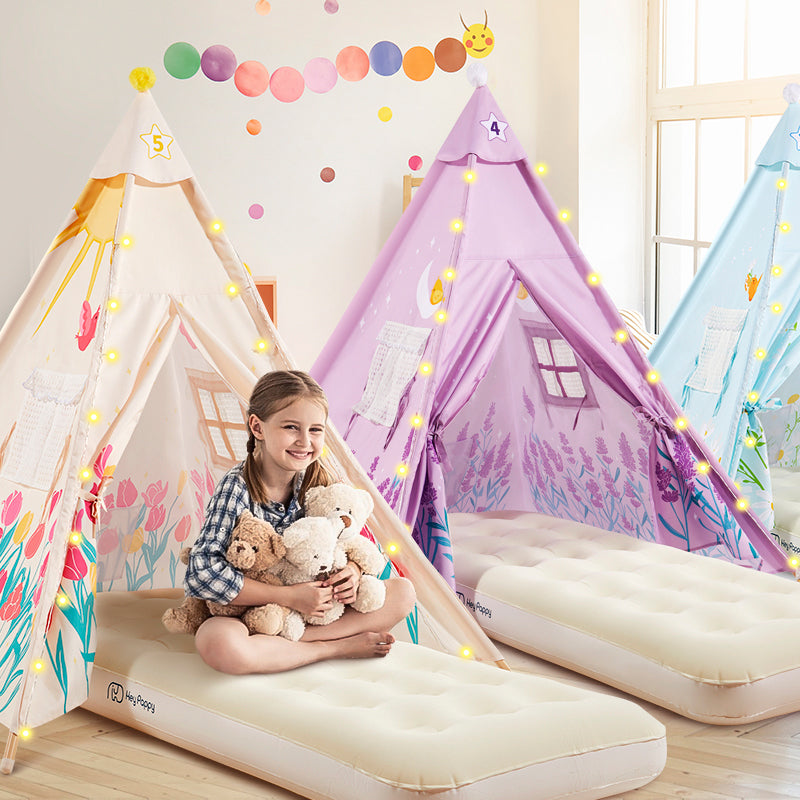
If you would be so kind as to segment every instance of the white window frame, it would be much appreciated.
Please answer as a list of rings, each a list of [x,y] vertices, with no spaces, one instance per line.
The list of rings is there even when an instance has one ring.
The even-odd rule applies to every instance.
[[[745,21],[745,42],[742,80],[722,83],[697,84],[698,45],[697,4],[695,0],[695,31],[694,86],[664,88],[662,84],[666,58],[662,44],[662,31],[664,27],[666,0],[648,0],[648,48],[646,172],[646,275],[649,327],[658,333],[667,320],[659,319],[659,245],[664,244],[679,245],[692,248],[695,275],[711,242],[697,239],[699,204],[699,128],[701,120],[731,118],[743,118],[745,122],[744,159],[744,175],[748,177],[753,166],[750,156],[751,121],[753,117],[782,114],[787,106],[781,93],[788,82],[800,82],[798,74],[747,80],[748,62],[747,25]],[[684,239],[661,235],[658,230],[659,122],[693,120],[695,125],[694,238]],[[746,21],[756,0],[745,0]]]

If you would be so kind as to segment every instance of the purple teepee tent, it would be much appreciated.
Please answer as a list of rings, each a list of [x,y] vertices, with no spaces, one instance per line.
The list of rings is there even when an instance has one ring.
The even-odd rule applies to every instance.
[[[478,86],[424,180],[312,370],[329,394],[332,418],[391,506],[413,529],[414,537],[440,572],[453,583],[453,570],[447,511],[532,510],[771,570],[784,569],[782,554],[690,426],[627,331],[622,319],[567,229],[488,88]]]

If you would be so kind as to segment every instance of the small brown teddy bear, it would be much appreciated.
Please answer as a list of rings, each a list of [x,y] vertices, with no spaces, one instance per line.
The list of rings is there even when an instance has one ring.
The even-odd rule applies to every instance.
[[[179,607],[168,609],[162,616],[162,622],[167,630],[173,633],[195,633],[202,623],[211,616],[239,616],[251,633],[263,633],[274,635],[281,631],[289,610],[277,604],[250,607],[230,604],[226,605],[193,597],[186,597]],[[249,511],[244,511],[237,522],[226,555],[227,560],[247,576],[259,581],[275,584],[281,583],[267,571],[287,553],[282,537],[267,523],[254,517]],[[181,560],[187,564],[190,548],[185,548],[181,553]]]

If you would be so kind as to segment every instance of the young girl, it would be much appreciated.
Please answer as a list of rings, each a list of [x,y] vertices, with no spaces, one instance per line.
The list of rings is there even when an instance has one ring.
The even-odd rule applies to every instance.
[[[190,595],[222,603],[245,605],[279,604],[318,617],[331,607],[334,598],[346,604],[354,599],[362,573],[352,562],[327,580],[288,586],[273,586],[250,579],[229,564],[225,555],[233,528],[244,509],[269,522],[279,534],[303,514],[302,504],[307,488],[332,482],[318,460],[322,452],[328,409],[323,389],[307,374],[299,371],[275,371],[263,375],[252,391],[248,412],[249,435],[246,460],[229,471],[220,481],[208,505],[204,524],[192,551],[185,578],[186,591]],[[363,615],[348,607],[341,618],[327,625],[308,626],[301,640],[296,642],[278,636],[250,635],[240,619],[233,617],[211,617],[200,626],[195,639],[197,650],[205,662],[219,671],[234,674],[279,672],[321,660],[344,657],[381,657],[387,655],[395,638],[388,631],[411,611],[416,600],[412,584],[401,577],[386,580],[386,601],[381,609]]]

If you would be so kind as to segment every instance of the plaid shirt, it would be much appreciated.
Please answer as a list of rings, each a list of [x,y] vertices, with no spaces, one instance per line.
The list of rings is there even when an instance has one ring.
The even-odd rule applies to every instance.
[[[293,495],[288,505],[271,502],[264,504],[255,503],[251,498],[242,474],[242,462],[223,476],[208,503],[204,522],[197,540],[193,545],[184,580],[186,594],[225,604],[230,603],[241,591],[244,581],[243,573],[227,562],[226,553],[234,526],[242,512],[247,509],[257,518],[267,521],[281,534],[292,523],[302,517],[304,513],[297,496],[302,482],[303,472],[298,473],[294,486]]]

